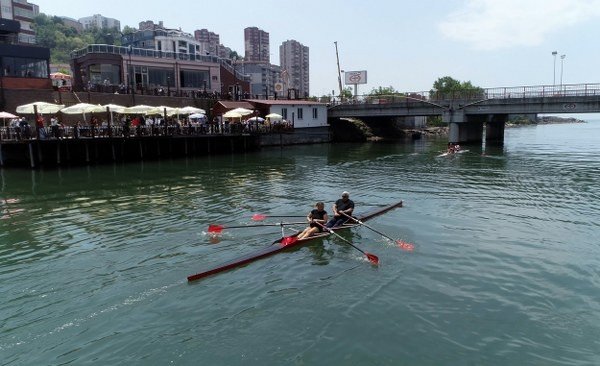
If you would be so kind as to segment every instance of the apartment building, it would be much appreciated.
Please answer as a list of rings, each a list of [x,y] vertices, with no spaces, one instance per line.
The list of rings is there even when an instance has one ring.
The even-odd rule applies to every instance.
[[[255,62],[270,63],[269,33],[256,27],[246,27],[244,31],[245,57],[245,61],[250,62]]]
[[[32,26],[34,19],[39,13],[39,6],[29,3],[25,0],[0,0],[0,18],[18,21],[20,24],[20,30],[18,34],[18,42],[26,44],[36,44],[35,32]]]
[[[103,29],[117,28],[119,31],[121,28],[119,20],[112,18],[105,17],[99,14],[95,14],[95,15],[88,17],[79,18],[78,20],[82,25],[85,30],[94,28]]]
[[[305,98],[309,96],[309,48],[303,45],[299,42],[295,40],[287,40],[281,44],[279,49],[281,70],[282,70],[282,78],[285,93],[290,90],[295,90],[300,98]]]

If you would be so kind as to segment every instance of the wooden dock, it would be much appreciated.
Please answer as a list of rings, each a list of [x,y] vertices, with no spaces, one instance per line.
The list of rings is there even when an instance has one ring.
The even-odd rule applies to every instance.
[[[11,141],[0,141],[0,167],[18,167],[35,169],[44,167],[103,164],[115,162],[154,160],[165,158],[173,158],[191,156],[203,156],[215,154],[236,153],[260,149],[260,137],[256,135],[237,134],[235,135],[195,135],[115,137],[92,138],[38,139]]]

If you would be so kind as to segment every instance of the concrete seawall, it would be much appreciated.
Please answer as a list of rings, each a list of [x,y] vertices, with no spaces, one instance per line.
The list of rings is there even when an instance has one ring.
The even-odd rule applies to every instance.
[[[327,143],[331,142],[331,136],[329,127],[318,127],[314,128],[309,128],[297,129],[291,132],[285,133],[260,135],[260,140],[259,142],[260,146],[282,146],[300,144],[304,144]]]

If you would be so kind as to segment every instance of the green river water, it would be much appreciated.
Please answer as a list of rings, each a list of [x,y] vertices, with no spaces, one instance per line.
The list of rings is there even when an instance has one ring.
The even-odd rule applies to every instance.
[[[506,129],[504,147],[468,147],[468,152],[446,157],[437,156],[445,149],[445,140],[422,140],[394,143],[313,145],[266,149],[249,154],[39,171],[0,170],[0,365],[600,365],[600,120],[582,124],[547,125]],[[270,244],[282,234],[278,226],[225,230],[219,239],[206,234],[209,224],[247,225],[255,213],[275,215],[305,215],[319,199],[325,201],[327,211],[344,189],[350,191],[358,213],[402,199],[405,206],[375,218],[367,223],[390,236],[415,244],[414,252],[404,251],[367,228],[359,227],[341,234],[355,245],[380,257],[376,268],[340,239],[330,237],[188,285],[186,276]]]

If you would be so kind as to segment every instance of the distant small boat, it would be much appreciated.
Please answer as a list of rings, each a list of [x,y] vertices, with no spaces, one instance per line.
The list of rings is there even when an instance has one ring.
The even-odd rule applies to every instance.
[[[443,153],[439,155],[436,156],[438,157],[451,156],[457,154],[465,153],[470,151],[467,149],[465,150],[460,150],[456,152],[451,153],[447,152]]]

